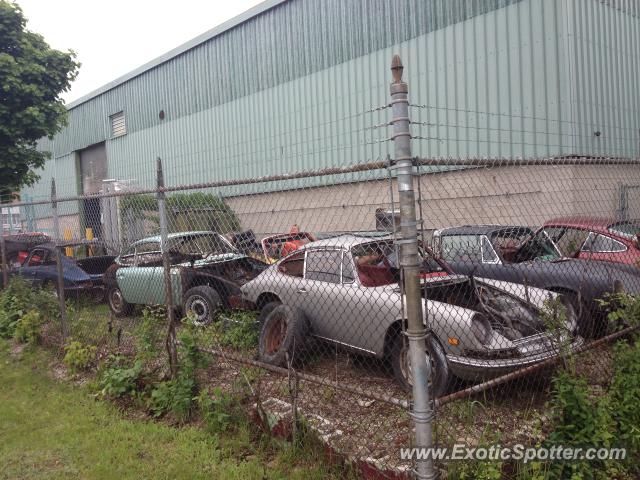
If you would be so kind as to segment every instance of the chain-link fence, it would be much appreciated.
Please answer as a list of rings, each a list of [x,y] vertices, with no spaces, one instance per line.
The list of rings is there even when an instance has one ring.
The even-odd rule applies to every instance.
[[[640,206],[634,199],[640,180],[638,159],[576,157],[483,159],[479,158],[423,158],[412,153],[410,128],[422,128],[429,120],[410,122],[409,117],[430,107],[407,103],[407,86],[398,75],[392,86],[392,103],[367,111],[389,117],[383,125],[362,114],[363,129],[392,127],[393,156],[371,162],[266,177],[173,186],[157,161],[157,188],[138,189],[116,181],[105,182],[101,194],[57,198],[54,183],[51,198],[11,204],[11,229],[3,237],[3,271],[9,277],[23,277],[35,287],[57,292],[57,315],[43,326],[42,342],[60,350],[74,341],[95,347],[96,364],[114,357],[139,358],[155,348],[155,367],[169,376],[179,375],[182,360],[178,349],[187,342],[213,360],[198,372],[199,388],[215,387],[215,396],[234,399],[271,431],[290,438],[315,437],[332,457],[344,458],[359,472],[400,479],[415,469],[420,477],[431,478],[434,466],[431,459],[401,456],[402,448],[498,443],[536,445],[550,433],[552,378],[558,364],[572,367],[594,391],[606,389],[614,373],[612,343],[631,334],[638,320],[615,314],[640,292]],[[435,463],[435,469],[450,467],[444,459]]]

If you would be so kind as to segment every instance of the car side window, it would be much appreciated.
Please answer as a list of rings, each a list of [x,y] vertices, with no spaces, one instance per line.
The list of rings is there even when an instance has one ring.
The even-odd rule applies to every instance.
[[[582,249],[583,252],[604,253],[623,252],[627,250],[626,246],[622,243],[605,235],[591,232],[588,237]]]
[[[33,251],[29,257],[27,265],[30,266],[41,266],[49,264],[48,252],[46,250],[42,250],[38,249]]]
[[[309,280],[313,280],[331,283],[340,283],[340,276],[342,260],[342,252],[339,250],[313,250],[307,252],[305,271],[305,278]]]
[[[493,247],[487,237],[482,237],[481,245],[482,247],[482,259],[483,263],[492,264],[499,263],[499,259]]]
[[[136,246],[135,251],[137,255],[149,253],[159,253],[160,251],[160,246],[158,242],[146,242]]]
[[[351,283],[355,281],[355,275],[352,261],[351,260],[351,256],[349,252],[343,252],[342,257],[342,283]]]
[[[589,232],[580,229],[572,228],[566,228],[560,235],[555,242],[562,254],[566,256],[573,256],[580,251],[587,238]]]
[[[296,277],[302,278],[304,270],[304,252],[298,252],[282,261],[278,266],[278,271],[286,275]]]

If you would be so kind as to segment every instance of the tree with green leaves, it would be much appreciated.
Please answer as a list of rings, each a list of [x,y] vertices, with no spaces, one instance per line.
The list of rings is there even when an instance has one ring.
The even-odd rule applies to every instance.
[[[39,178],[37,170],[43,168],[46,160],[52,153],[37,150],[37,141],[44,137],[52,138],[65,124],[67,111],[59,94],[68,90],[77,73],[79,67],[73,51],[63,52],[51,48],[41,36],[26,29],[26,19],[20,7],[11,1],[0,0],[0,198],[6,200],[8,195],[36,182]]]

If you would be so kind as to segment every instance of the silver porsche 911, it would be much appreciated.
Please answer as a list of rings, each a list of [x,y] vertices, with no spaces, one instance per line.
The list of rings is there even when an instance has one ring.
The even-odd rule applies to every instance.
[[[399,272],[395,245],[392,238],[369,238],[352,235],[343,235],[310,243],[274,264],[240,288],[246,301],[261,310],[260,356],[262,360],[274,364],[282,364],[312,336],[363,354],[390,361],[397,381],[406,389],[411,386],[405,335],[405,307],[399,284]],[[431,387],[435,396],[443,395],[454,377],[470,380],[484,380],[525,367],[559,354],[564,348],[575,349],[584,342],[576,333],[576,316],[571,304],[555,293],[512,283],[452,274],[446,263],[434,257],[430,250],[424,250],[421,277],[426,326],[430,329],[425,348],[432,365]]]

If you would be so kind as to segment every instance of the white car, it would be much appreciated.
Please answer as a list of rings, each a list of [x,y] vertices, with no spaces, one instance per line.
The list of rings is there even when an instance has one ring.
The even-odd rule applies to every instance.
[[[406,389],[411,385],[407,356],[407,342],[403,333],[406,323],[405,307],[399,284],[396,250],[392,238],[365,238],[352,235],[341,236],[308,244],[281,260],[241,287],[244,298],[262,312],[259,348],[261,360],[282,365],[296,346],[301,346],[309,335],[334,343],[361,354],[390,360],[397,381]],[[423,302],[429,333],[426,344],[432,367],[431,385],[435,396],[443,395],[454,376],[469,380],[484,380],[528,366],[559,354],[560,344],[574,349],[584,342],[576,333],[576,315],[571,305],[553,292],[512,283],[452,274],[447,265],[425,249],[422,272]]]

